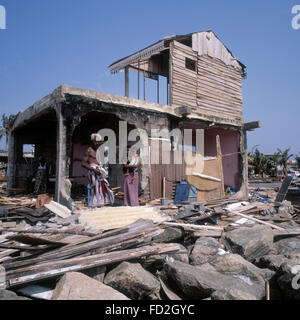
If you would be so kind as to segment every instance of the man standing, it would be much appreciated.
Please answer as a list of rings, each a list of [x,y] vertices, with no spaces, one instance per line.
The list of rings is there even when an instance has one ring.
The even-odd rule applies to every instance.
[[[82,162],[82,166],[88,170],[88,178],[91,189],[91,194],[89,206],[92,207],[102,207],[107,204],[114,204],[114,195],[109,184],[107,180],[108,172],[104,168],[102,164],[97,161],[97,151],[100,147],[102,138],[99,134],[92,134],[91,136],[92,146],[88,148],[86,152]]]

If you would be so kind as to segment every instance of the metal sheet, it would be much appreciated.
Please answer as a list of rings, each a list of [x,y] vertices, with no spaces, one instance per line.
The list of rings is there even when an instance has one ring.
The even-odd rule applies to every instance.
[[[241,70],[242,68],[237,59],[233,57],[232,53],[228,50],[225,46],[216,36],[212,31],[206,31],[193,34],[192,38],[193,40],[192,42],[193,50],[197,52],[200,56],[207,55],[214,58],[219,59],[225,63],[226,65],[230,65],[237,69]]]
[[[106,230],[114,229],[124,227],[133,223],[141,219],[150,220],[157,223],[164,222],[170,220],[170,217],[152,207],[144,206],[146,207],[109,207],[98,209],[92,209],[86,212],[82,212],[79,218],[80,223],[89,227],[97,229]]]
[[[148,58],[152,55],[159,52],[164,49],[164,40],[162,40],[136,53],[125,58],[114,63],[109,67],[111,72],[112,73],[116,73],[123,69],[130,64],[138,62],[140,60]]]

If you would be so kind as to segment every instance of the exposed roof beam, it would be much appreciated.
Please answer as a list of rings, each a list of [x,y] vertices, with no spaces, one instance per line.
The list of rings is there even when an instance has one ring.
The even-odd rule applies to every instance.
[[[244,124],[243,126],[244,130],[248,131],[252,131],[258,128],[261,128],[262,127],[262,123],[259,121],[255,121],[253,122],[249,122]]]
[[[109,66],[111,74],[112,73],[116,73],[125,68],[125,67],[138,61],[144,59],[151,57],[153,55],[158,53],[164,49],[165,42],[162,40],[136,53],[118,61]]]

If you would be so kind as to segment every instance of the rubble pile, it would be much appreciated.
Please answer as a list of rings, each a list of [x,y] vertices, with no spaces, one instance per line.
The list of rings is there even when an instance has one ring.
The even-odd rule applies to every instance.
[[[90,225],[80,224],[82,213],[79,211],[63,218],[59,210],[54,212],[50,210],[51,206],[36,208],[35,200],[22,197],[6,198],[7,204],[1,197],[0,226],[0,267],[5,268],[5,280],[6,290],[0,290],[0,299],[23,298],[55,300],[182,300],[188,299],[199,300],[239,300],[300,299],[298,280],[300,271],[300,218],[289,201],[275,202],[276,193],[263,193],[255,191],[247,202],[232,197],[200,203],[189,203],[178,205],[161,206],[158,201],[151,203],[154,208],[170,218],[159,222],[144,218],[149,206],[139,208],[142,218],[124,227],[101,230],[99,222],[93,230]],[[118,214],[116,208],[112,208],[114,215]],[[105,210],[109,213],[109,206]]]

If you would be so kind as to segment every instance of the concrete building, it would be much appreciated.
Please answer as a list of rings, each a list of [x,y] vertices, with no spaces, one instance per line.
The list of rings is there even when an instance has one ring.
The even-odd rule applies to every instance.
[[[246,132],[262,126],[259,122],[244,123],[242,112],[242,80],[246,77],[245,66],[235,58],[213,32],[207,31],[181,36],[169,37],[112,64],[109,68],[113,74],[125,69],[125,96],[117,96],[89,90],[85,90],[63,85],[27,109],[19,113],[10,128],[8,182],[8,187],[21,187],[22,165],[22,152],[24,144],[35,144],[35,157],[43,155],[55,170],[53,178],[55,182],[55,200],[70,207],[72,203],[72,185],[86,185],[86,172],[80,167],[83,153],[89,143],[90,134],[104,128],[113,130],[117,137],[117,148],[122,144],[122,140],[128,137],[119,136],[120,126],[125,126],[128,132],[134,128],[146,130],[150,138],[152,129],[166,129],[170,131],[175,128],[193,130],[193,135],[198,128],[204,130],[204,157],[215,157],[217,153],[216,137],[220,136],[220,145],[222,153],[222,184],[241,191],[246,195],[248,174],[247,165],[247,145]],[[141,184],[142,196],[146,199],[156,199],[162,196],[162,180],[176,182],[186,178],[186,163],[178,164],[173,161],[172,165],[158,164],[143,165],[141,171]],[[161,76],[167,78],[167,104],[154,103],[139,99],[129,98],[130,79],[129,74],[130,69],[143,74],[144,78],[151,78],[158,81]],[[113,187],[122,186],[122,165],[116,164],[111,166],[110,181]],[[171,197],[173,185],[169,184],[165,187],[165,195]],[[151,142],[149,138],[149,151],[153,153]],[[197,146],[193,137],[192,148]],[[138,79],[139,96],[141,84]],[[160,90],[158,86],[157,103]],[[174,152],[171,157],[174,161]]]

